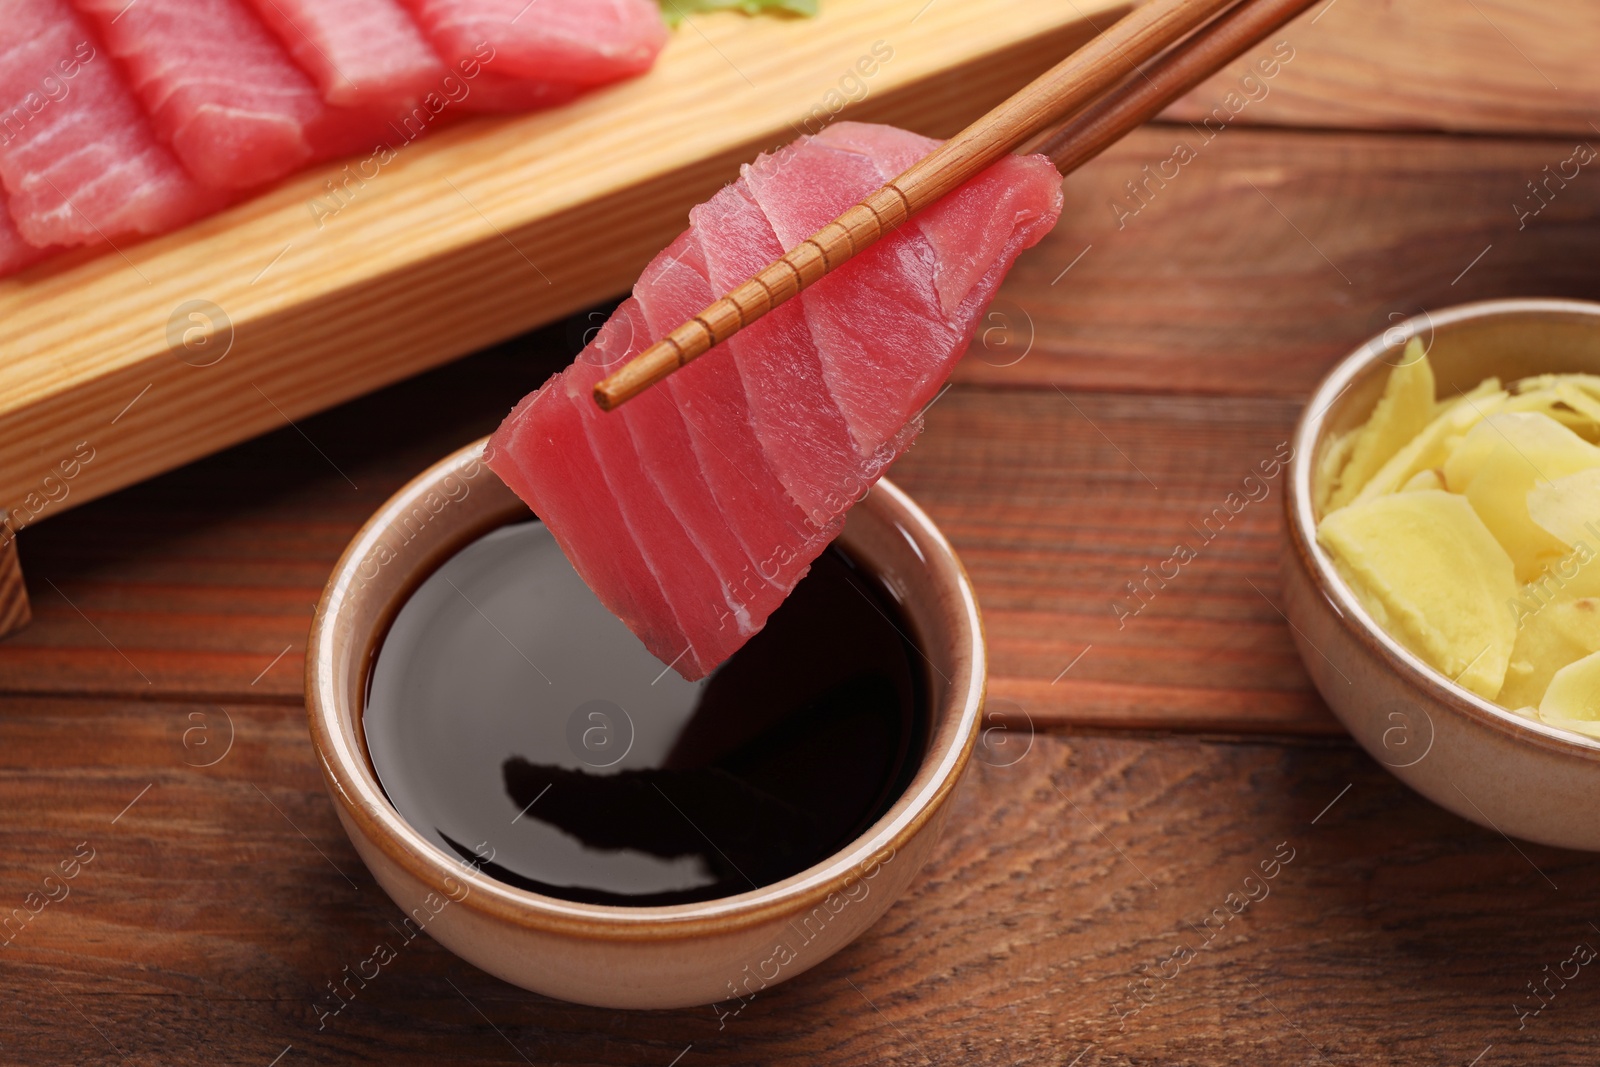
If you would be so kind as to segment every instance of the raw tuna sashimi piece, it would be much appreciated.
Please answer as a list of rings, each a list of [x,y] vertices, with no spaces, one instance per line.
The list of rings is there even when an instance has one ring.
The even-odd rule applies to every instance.
[[[861,453],[874,456],[886,447],[894,451],[905,420],[933,397],[950,371],[942,361],[906,357],[908,353],[963,352],[977,324],[979,307],[970,306],[974,293],[984,306],[1011,260],[1003,257],[1016,229],[1039,217],[1039,200],[1015,178],[1024,161],[1007,159],[944,200],[894,240],[880,242],[862,255],[857,269],[828,276],[801,296],[800,304],[819,351],[823,375]],[[837,216],[837,203],[853,203],[860,187],[877,188],[931,150],[938,142],[900,130],[842,122],[746,169],[744,179],[786,249],[794,246]]]
[[[359,109],[332,108],[244,0],[74,0],[80,9],[95,19],[111,52],[122,60],[158,134],[202,183],[220,189],[246,189],[288,174],[311,161],[372,145],[387,116]]]
[[[395,0],[252,0],[256,11],[315,82],[327,103],[348,107],[376,107],[396,105],[438,88],[447,70],[408,12]]]
[[[17,229],[10,215],[6,197],[0,192],[0,278],[19,271],[51,254],[52,250],[27,243]]]
[[[168,231],[220,205],[217,198],[197,187],[168,149],[157,140],[137,102],[94,34],[64,0],[6,0],[0,44],[0,179],[10,197],[10,213],[22,237],[32,245],[84,245],[131,233],[152,234]]]
[[[647,71],[669,36],[656,0],[404,0],[446,62],[455,63],[474,56],[485,61],[496,75],[581,86],[597,86]]]
[[[455,105],[465,112],[502,113],[538,110],[558,106],[569,102],[584,92],[586,88],[575,84],[512,78],[483,70],[467,83],[467,94]]]
[[[575,364],[523,401],[489,441],[486,461],[544,520],[592,590],[662,659],[690,680],[705,676],[759,630],[840,528],[846,512],[921,429],[921,414],[969,342],[988,303],[1016,256],[1053,226],[1061,207],[1060,176],[1044,157],[1008,157],[792,301],[613,413],[601,413],[590,395],[596,381],[931,150],[938,142],[888,127],[845,123],[745,166],[740,179],[691,213],[691,228],[652,262],[626,300]]]

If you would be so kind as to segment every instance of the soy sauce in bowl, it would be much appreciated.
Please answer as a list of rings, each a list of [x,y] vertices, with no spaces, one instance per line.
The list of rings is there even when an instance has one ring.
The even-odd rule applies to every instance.
[[[362,722],[370,757],[386,795],[405,819],[447,853],[510,885],[575,902],[638,906],[688,903],[733,895],[783,880],[834,854],[891,808],[921,765],[929,728],[927,669],[893,592],[837,545],[828,549],[760,633],[706,679],[690,684],[656,660],[583,584],[543,525],[532,520],[502,527],[467,545],[426,578],[399,610],[373,661]]]

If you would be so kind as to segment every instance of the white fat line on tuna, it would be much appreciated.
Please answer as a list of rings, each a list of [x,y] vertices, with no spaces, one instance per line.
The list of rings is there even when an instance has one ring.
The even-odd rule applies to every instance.
[[[142,272],[133,262],[94,222],[90,217],[75,205],[47,175],[41,175],[67,206],[84,219],[107,244],[111,246],[148,285],[153,285],[151,279]]]
[[[760,492],[761,488],[744,468],[733,460],[717,441],[693,420],[685,418],[685,426],[699,440],[711,446],[726,462],[729,468],[740,476],[751,488]],[[792,531],[801,536],[803,541],[809,538],[804,526],[796,524],[789,520],[785,520],[785,525]]]

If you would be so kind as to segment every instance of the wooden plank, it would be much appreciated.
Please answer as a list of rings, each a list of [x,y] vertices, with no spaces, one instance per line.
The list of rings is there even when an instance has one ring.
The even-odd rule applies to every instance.
[[[889,474],[935,517],[957,548],[977,587],[991,652],[990,694],[996,709],[1051,725],[1310,733],[1343,732],[1309,684],[1277,607],[1277,558],[1281,536],[1278,464],[1285,455],[1298,403],[1268,399],[1216,400],[1175,396],[952,389],[929,412],[927,432]],[[1172,563],[1180,544],[1194,552],[1191,562]]]
[[[1592,140],[1600,110],[1600,73],[1593,61],[1593,43],[1600,38],[1600,9],[1585,0],[1552,0],[1534,5],[1511,0],[1406,0],[1333,0],[1313,8],[1255,54],[1235,64],[1168,110],[1171,118],[1197,122],[1223,104],[1238,123],[1352,128],[1431,129],[1481,133],[1541,134]],[[1290,59],[1271,79],[1240,82],[1279,42],[1287,42]]]
[[[644,264],[684,226],[687,210],[734,176],[740,163],[839,112],[949,134],[1062,57],[1089,35],[1088,15],[1110,18],[1119,0],[1065,6],[997,0],[982,7],[922,0],[832,0],[818,19],[751,19],[732,14],[700,17],[677,33],[651,74],[549,112],[508,119],[476,119],[401,148],[382,168],[347,173],[342,163],[307,172],[207,221],[114,254],[69,257],[0,284],[0,506],[26,507],[44,479],[84,441],[101,456],[78,475],[66,508],[561,316],[628,287]]]
[[[1037,332],[1031,352],[1008,367],[1022,334],[988,325],[958,376],[989,385],[1067,389],[1086,419],[1052,392],[956,389],[935,406],[929,432],[895,472],[951,531],[978,580],[995,653],[996,693],[1044,722],[1322,732],[1336,728],[1310,691],[1274,611],[1248,583],[1273,596],[1276,498],[1252,509],[1130,625],[1118,630],[1114,596],[1169,555],[1188,523],[1200,520],[1288,435],[1297,397],[1345,350],[1398,315],[1453,299],[1531,292],[1594,296],[1596,203],[1579,183],[1521,232],[1504,235],[1482,222],[1503,184],[1543,143],[1230,131],[1119,234],[1086,255],[1057,286],[1049,284],[1093,236],[1092,202],[1171,134],[1165,127],[1143,133],[1089,174],[1098,195],[1068,184],[1077,212],[1020,264],[996,309]],[[450,448],[488,430],[510,403],[570,357],[581,324],[451,369],[301,426],[315,447],[294,430],[136,492],[81,522],[69,515],[25,534],[41,623],[0,647],[0,689],[298,700],[302,637],[320,584],[347,537],[395,486]],[[1282,395],[1250,404],[1077,395],[1083,389]],[[1272,206],[1277,205],[1360,285],[1349,286]],[[1057,682],[1057,675],[1089,644],[1096,649]],[[1488,243],[1495,246],[1452,287],[1450,283]],[[1149,491],[1123,453],[1164,488]],[[100,633],[133,652],[134,671]]]
[[[7,513],[0,510],[0,639],[26,626],[31,620],[31,610],[15,540],[6,523]]]
[[[956,388],[933,405],[925,434],[891,472],[951,535],[976,583],[991,642],[994,698],[1018,705],[1038,723],[1325,734],[1339,729],[1309,686],[1280,618],[1265,597],[1275,596],[1279,504],[1276,483],[1200,549],[1199,557],[1132,619],[1122,620],[1114,606],[1139,607],[1125,587],[1170,556],[1178,540],[1199,541],[1189,524],[1201,524],[1286,440],[1298,405],[1281,399],[1232,400]],[[300,701],[305,631],[319,590],[344,544],[383,499],[431,461],[492,428],[514,401],[571,356],[566,330],[548,330],[531,343],[469,359],[24,531],[38,621],[0,646],[0,692],[83,693],[141,697]],[[1095,646],[1065,677],[1056,677],[1088,645]]]
[[[6,1061],[19,1067],[96,1062],[195,1064],[329,1062],[662,1065],[972,1064],[1305,1063],[1467,1064],[1494,1045],[1484,1062],[1588,1065],[1599,1051],[1587,978],[1574,980],[1520,1029],[1514,1005],[1537,1005],[1525,987],[1598,938],[1589,925],[1600,869],[1595,857],[1507,841],[1426,804],[1352,747],[1045,735],[1013,766],[975,766],[957,794],[944,841],[909,893],[858,941],[808,973],[740,1004],[660,1012],[592,1010],[524,993],[472,969],[425,937],[397,945],[399,909],[376,887],[340,831],[294,708],[9,698],[0,705],[0,888],[7,914],[52,877],[56,899],[20,927],[5,950]],[[337,1015],[319,1016],[329,983],[358,968],[382,942],[397,952]],[[94,857],[63,882],[59,866],[80,850]],[[1181,945],[1193,952],[1181,966],[1165,963]],[[1231,913],[1246,890],[1261,898]],[[207,768],[230,733],[233,748]]]
[[[1020,259],[957,373],[958,380],[998,385],[1304,396],[1335,360],[1390,325],[1420,312],[1470,300],[1526,295],[1600,298],[1600,177],[1586,168],[1521,228],[1514,206],[1534,207],[1525,184],[1571,155],[1567,141],[1226,129],[1208,143],[1188,125],[1146,127],[1067,180],[1064,219],[1043,242]],[[1142,205],[1126,188],[1174,157],[1177,144],[1189,144],[1196,157],[1150,182]]]

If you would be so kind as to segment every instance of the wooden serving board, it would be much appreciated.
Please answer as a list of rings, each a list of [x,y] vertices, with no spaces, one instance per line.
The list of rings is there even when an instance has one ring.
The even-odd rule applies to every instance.
[[[19,527],[627,290],[643,265],[685,227],[687,210],[736,176],[738,165],[838,112],[947,136],[1055,62],[1130,6],[1120,0],[984,0],[827,0],[818,19],[774,19],[722,14],[685,21],[650,74],[553,111],[515,117],[471,120],[401,148],[385,163],[342,162],[299,175],[226,212],[161,239],[77,252],[0,284],[0,501]]]

